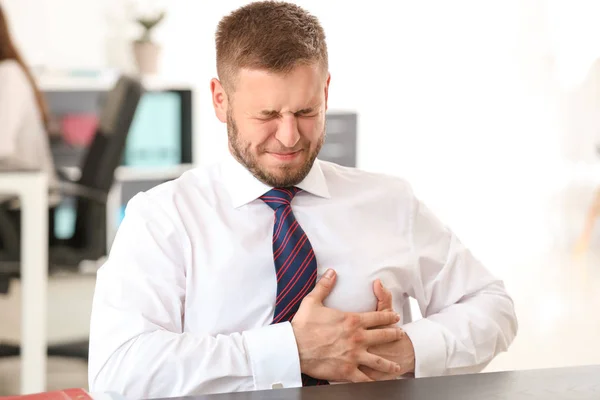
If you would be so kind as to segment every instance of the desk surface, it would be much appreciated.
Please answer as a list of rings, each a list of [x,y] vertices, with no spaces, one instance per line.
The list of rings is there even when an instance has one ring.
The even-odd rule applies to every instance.
[[[333,400],[372,399],[435,400],[439,399],[452,400],[510,399],[511,400],[600,399],[600,365],[566,368],[488,373],[444,377],[413,379],[370,383],[334,385],[317,387],[248,392],[191,397],[187,399],[206,400],[256,400],[260,399],[273,400],[277,399],[286,400]]]

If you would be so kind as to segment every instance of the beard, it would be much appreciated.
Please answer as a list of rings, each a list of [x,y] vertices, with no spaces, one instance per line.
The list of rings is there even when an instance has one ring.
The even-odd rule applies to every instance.
[[[240,137],[237,125],[231,114],[230,110],[227,111],[227,128],[230,150],[235,159],[247,168],[252,174],[256,178],[268,186],[281,188],[295,186],[301,182],[309,173],[322,147],[325,137],[325,126],[315,148],[311,151],[310,142],[301,140],[300,143],[302,151],[309,152],[304,163],[299,166],[284,165],[275,168],[280,172],[277,174],[270,172],[265,166],[261,165],[258,159],[258,155],[264,152],[264,146],[260,145],[256,147],[256,152],[252,151],[250,143],[243,141]]]

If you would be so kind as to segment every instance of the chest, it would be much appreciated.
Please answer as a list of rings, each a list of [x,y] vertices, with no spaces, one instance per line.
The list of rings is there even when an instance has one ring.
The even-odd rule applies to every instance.
[[[272,211],[261,204],[254,204],[232,213],[214,214],[200,224],[194,225],[191,262],[186,269],[187,291],[185,307],[185,330],[206,334],[231,333],[267,325],[272,321],[277,292],[276,272],[273,257],[273,229],[276,222]],[[376,299],[372,290],[373,281],[378,278],[394,293],[395,309],[401,310],[409,290],[410,246],[402,224],[378,213],[362,213],[356,207],[352,213],[346,213],[324,207],[298,206],[293,209],[294,216],[309,239],[317,260],[317,280],[330,267],[337,272],[338,278],[333,291],[325,302],[326,306],[349,312],[373,311],[376,307]]]

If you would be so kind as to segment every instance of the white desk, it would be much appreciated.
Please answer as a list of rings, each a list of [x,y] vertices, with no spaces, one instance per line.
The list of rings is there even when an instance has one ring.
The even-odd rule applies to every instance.
[[[0,172],[0,193],[12,194],[20,196],[21,206],[21,253],[22,315],[21,330],[22,334],[21,347],[21,394],[41,392],[46,389],[46,367],[47,345],[46,341],[47,319],[47,311],[46,307],[48,272],[48,182],[47,175],[40,171]]]

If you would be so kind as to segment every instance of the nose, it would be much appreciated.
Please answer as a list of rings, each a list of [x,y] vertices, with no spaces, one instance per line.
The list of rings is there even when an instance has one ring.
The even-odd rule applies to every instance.
[[[297,144],[300,139],[300,134],[298,128],[296,117],[292,114],[285,114],[281,119],[277,132],[275,136],[277,140],[287,148],[293,148]]]

